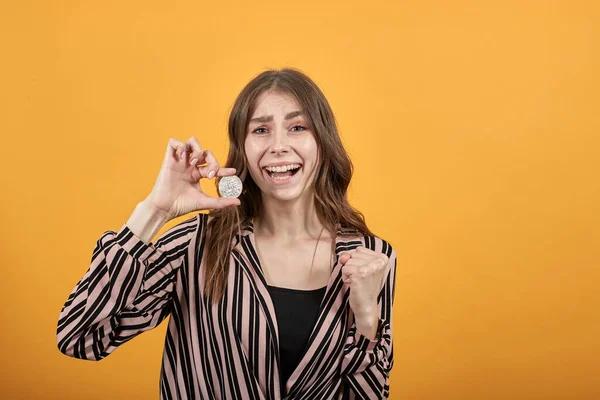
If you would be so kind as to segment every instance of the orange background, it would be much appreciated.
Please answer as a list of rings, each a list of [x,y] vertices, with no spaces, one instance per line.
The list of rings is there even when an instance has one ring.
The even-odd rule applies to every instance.
[[[75,284],[87,270],[96,239],[107,229],[118,230],[153,186],[169,137],[195,137],[225,160],[227,115],[237,94],[251,78],[267,67],[295,66],[306,72],[321,86],[336,113],[342,136],[356,166],[350,201],[364,212],[373,231],[393,244],[399,254],[394,328],[396,361],[391,378],[392,399],[415,400],[464,399],[600,399],[600,234],[600,62],[600,11],[596,1],[464,1],[340,2],[60,1],[4,1],[0,7],[0,129],[2,133],[1,182],[2,353],[1,398],[46,399],[158,398],[158,382],[166,324],[133,340],[99,363],[71,359],[58,352],[54,335],[59,311]]]

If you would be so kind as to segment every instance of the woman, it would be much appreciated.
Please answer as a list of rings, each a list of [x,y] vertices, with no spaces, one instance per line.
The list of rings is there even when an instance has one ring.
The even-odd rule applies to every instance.
[[[165,344],[160,383],[161,398],[246,399],[306,399],[387,398],[389,394],[388,376],[393,364],[392,339],[392,311],[396,264],[395,252],[388,243],[370,233],[361,214],[349,205],[346,195],[353,167],[342,145],[332,111],[324,95],[311,79],[295,69],[265,71],[253,79],[238,96],[229,119],[230,150],[225,169],[193,136],[185,143],[171,138],[157,181],[148,197],[138,204],[130,218],[118,232],[108,231],[97,242],[90,267],[66,301],[58,320],[57,339],[60,352],[73,357],[98,361],[141,332],[154,328],[171,313]],[[237,173],[245,187],[240,199],[206,196],[199,187],[199,179],[231,176]],[[201,212],[168,230],[153,244],[151,240],[168,220],[197,210],[212,210],[207,214]]]

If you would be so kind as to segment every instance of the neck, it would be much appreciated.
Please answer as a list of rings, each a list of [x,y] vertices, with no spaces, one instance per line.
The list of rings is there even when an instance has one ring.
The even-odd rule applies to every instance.
[[[323,226],[317,215],[314,201],[314,196],[303,196],[296,200],[286,202],[282,202],[263,195],[262,202],[263,207],[261,218],[255,224],[255,231],[264,236],[276,237],[278,241],[290,243],[291,242],[308,238],[316,239],[321,231]]]

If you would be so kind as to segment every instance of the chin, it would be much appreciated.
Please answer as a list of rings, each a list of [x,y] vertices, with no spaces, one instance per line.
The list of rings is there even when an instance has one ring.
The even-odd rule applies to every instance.
[[[305,193],[297,190],[276,190],[274,191],[262,192],[267,196],[277,201],[284,202],[292,202],[301,199]]]

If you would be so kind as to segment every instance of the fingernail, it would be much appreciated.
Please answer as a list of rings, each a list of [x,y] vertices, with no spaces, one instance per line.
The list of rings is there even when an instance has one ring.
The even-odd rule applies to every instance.
[[[215,171],[211,170],[210,172],[209,170],[208,178],[211,179],[214,177],[215,173]]]
[[[190,161],[191,165],[195,165],[197,163],[198,159],[196,158],[195,158]]]

